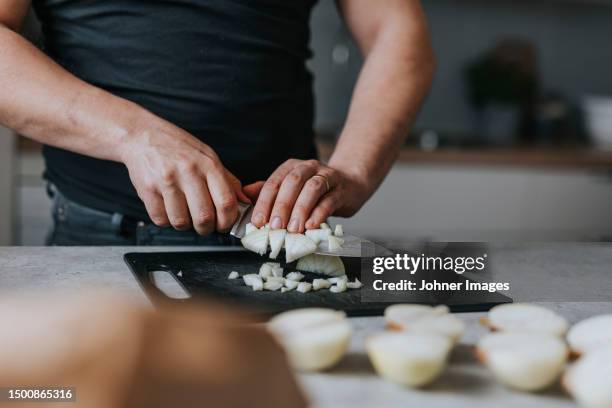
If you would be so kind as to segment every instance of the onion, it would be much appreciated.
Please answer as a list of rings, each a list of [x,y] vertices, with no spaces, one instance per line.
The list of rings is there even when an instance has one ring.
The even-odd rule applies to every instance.
[[[343,239],[330,235],[328,238],[328,248],[329,252],[339,252],[342,248],[344,241]]]
[[[266,279],[271,276],[272,276],[272,268],[269,263],[266,263],[262,264],[259,270],[259,275],[262,279]]]
[[[434,317],[450,313],[448,307],[442,305],[433,307],[432,306],[416,304],[396,304],[386,308],[384,314],[385,320],[388,327],[393,330],[404,330],[416,321],[426,317]]]
[[[300,281],[304,278],[304,275],[302,273],[295,271],[294,271],[287,274],[286,277],[287,280]]]
[[[244,236],[241,240],[243,246],[247,249],[260,255],[263,255],[267,252],[268,244],[269,229],[265,228],[261,228],[263,229],[255,230]]]
[[[405,328],[406,331],[412,333],[428,333],[441,335],[450,339],[453,343],[457,343],[465,331],[465,323],[452,314],[445,314],[443,315],[425,317],[417,320]]]
[[[450,341],[446,337],[430,334],[418,334],[386,332],[374,336],[366,340],[366,348],[369,358],[378,374],[389,380],[412,387],[419,387],[424,386],[432,382],[442,373],[452,346]]]
[[[317,291],[318,290],[323,289],[327,289],[331,287],[331,283],[326,279],[314,279],[312,283],[313,287],[313,290]]]
[[[290,362],[296,369],[308,371],[324,370],[337,364],[345,353],[350,342],[352,331],[344,313],[329,309],[315,308],[299,309],[283,313],[273,318],[268,325],[269,330],[275,335],[287,353]]]
[[[297,269],[308,272],[317,273],[330,276],[338,276],[345,275],[345,269],[344,265],[339,257],[325,255],[311,254],[300,259],[297,264]]]
[[[285,239],[286,263],[290,263],[307,255],[314,253],[317,249],[317,244],[305,235],[299,234],[287,233]]]
[[[284,280],[283,278],[279,278],[273,279],[274,278],[269,278],[263,285],[263,289],[270,291],[276,291],[282,288],[284,284]]]
[[[361,282],[360,282],[356,277],[354,282],[347,282],[347,288],[350,289],[359,289],[363,286]]]
[[[320,229],[324,229],[331,230],[330,226],[326,223],[324,222],[320,224]]]
[[[537,305],[516,303],[518,304],[505,304],[496,306],[489,311],[488,319],[484,319],[483,323],[493,330],[531,332],[545,333],[558,336],[563,336],[568,328],[568,323],[564,318],[547,309]]]
[[[343,228],[341,224],[337,224],[335,227],[334,234],[337,237],[341,237],[344,235]]]
[[[254,283],[258,281],[261,282],[262,282],[262,277],[257,274],[246,274],[248,275],[243,275],[243,280],[246,286],[253,286]]]
[[[312,284],[305,282],[299,282],[297,287],[297,291],[302,293],[306,293],[312,290]]]
[[[496,378],[502,383],[511,388],[524,391],[535,391],[543,389],[553,384],[563,370],[567,360],[567,347],[559,337],[545,333],[527,332],[500,332],[488,334],[477,343],[476,354],[479,359],[484,362]]]
[[[258,230],[258,228],[251,223],[248,223],[245,227],[245,235],[247,235],[256,230]]]
[[[235,271],[233,271],[228,275],[228,279],[233,280],[233,279],[237,279],[239,277],[239,273]]]
[[[568,371],[563,378],[563,385],[580,405],[587,408],[608,408],[612,407],[612,386],[611,382],[612,374],[612,346],[595,349],[591,351],[587,354],[579,359]]]
[[[346,291],[347,289],[347,281],[345,278],[344,280],[340,280],[333,286],[329,288],[330,292],[335,293],[341,293]]]
[[[287,279],[285,279],[284,284],[285,287],[290,290],[298,287],[299,283],[298,281]]]
[[[284,229],[279,229],[277,230],[271,230],[269,234],[269,242],[271,250],[269,256],[272,259],[276,259],[282,248],[284,244],[285,238],[287,231]]]
[[[331,230],[329,229],[313,229],[311,230],[306,230],[305,235],[315,242],[317,244],[318,244],[322,241],[326,241],[331,235]]]
[[[567,335],[567,340],[573,353],[580,355],[588,351],[601,347],[612,346],[612,314],[606,314],[589,318],[578,323],[571,328]]]

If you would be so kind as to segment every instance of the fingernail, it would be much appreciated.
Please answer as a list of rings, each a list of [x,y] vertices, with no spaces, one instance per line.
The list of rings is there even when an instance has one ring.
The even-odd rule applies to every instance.
[[[271,220],[270,227],[272,229],[281,229],[282,227],[282,221],[280,217],[276,216]]]
[[[292,232],[296,232],[299,230],[300,222],[298,218],[293,218],[290,222],[288,228],[288,230]]]
[[[264,223],[264,218],[263,214],[259,213],[257,213],[253,219],[253,223],[258,226],[262,226]]]
[[[312,229],[313,228],[313,224],[312,220],[308,220],[306,223],[305,227],[308,229]]]

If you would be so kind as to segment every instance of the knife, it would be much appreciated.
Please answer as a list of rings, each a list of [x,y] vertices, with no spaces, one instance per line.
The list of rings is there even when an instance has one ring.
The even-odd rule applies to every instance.
[[[326,249],[328,243],[324,242],[319,243],[316,254],[346,257],[354,257],[375,256],[389,255],[392,253],[385,248],[368,240],[350,235],[345,235],[341,237],[344,241],[341,250],[337,252],[331,252]],[[229,233],[236,238],[243,238],[246,233],[246,226],[251,220],[253,206],[239,202],[239,217]]]

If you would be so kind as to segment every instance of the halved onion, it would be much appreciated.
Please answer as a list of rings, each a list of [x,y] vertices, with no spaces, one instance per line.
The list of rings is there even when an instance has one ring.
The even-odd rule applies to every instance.
[[[297,264],[297,269],[307,272],[317,273],[329,276],[338,276],[345,275],[345,268],[340,258],[336,256],[332,256],[315,254],[311,254],[300,259]]]
[[[324,370],[336,365],[345,353],[349,345],[352,333],[351,327],[344,313],[330,309],[318,308],[311,308],[307,309],[299,309],[283,313],[271,319],[268,325],[269,330],[276,336],[287,353],[290,363],[299,370],[312,371]]]
[[[393,330],[404,330],[418,320],[428,317],[433,317],[448,314],[449,310],[447,306],[442,305],[438,306],[434,306],[415,304],[395,304],[386,308],[384,314],[385,320],[387,327]]]
[[[573,353],[577,355],[581,355],[586,352],[592,350],[602,347],[612,347],[612,314],[606,314],[593,317],[583,320],[572,327],[567,334],[567,340]]]
[[[578,403],[581,406],[588,408],[612,408],[612,346],[608,346],[595,349],[590,351],[573,364],[563,377],[563,385]]]
[[[562,372],[566,363],[568,354],[566,345],[559,337],[550,334],[533,332],[497,332],[486,335],[478,343],[476,349],[476,355],[502,384],[515,389],[525,391],[537,391],[552,385]]]
[[[389,380],[411,387],[421,387],[433,382],[443,371],[446,364],[448,355],[452,347],[450,340],[442,336],[430,334],[421,334],[385,332],[367,339],[366,348],[369,358],[379,375]]]
[[[505,304],[496,306],[490,310],[487,319],[483,319],[483,323],[493,330],[545,333],[558,336],[563,336],[566,332],[568,328],[568,324],[565,319],[552,311],[543,307],[537,305],[520,303],[514,304]]]

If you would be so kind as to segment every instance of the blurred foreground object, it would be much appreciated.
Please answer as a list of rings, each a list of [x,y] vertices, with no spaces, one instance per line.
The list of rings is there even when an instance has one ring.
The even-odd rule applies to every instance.
[[[224,406],[239,407],[303,407],[306,402],[289,368],[284,352],[264,329],[240,318],[233,312],[213,305],[185,306],[170,306],[155,310],[136,305],[115,296],[98,294],[68,298],[0,299],[0,320],[2,324],[0,335],[0,387],[75,387],[76,402],[56,403],[22,403],[0,401],[0,408],[36,406],[104,408],[115,407],[128,407],[132,408]]]

